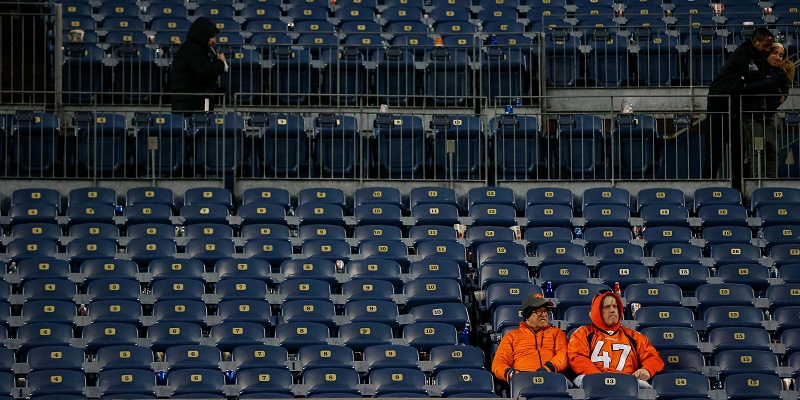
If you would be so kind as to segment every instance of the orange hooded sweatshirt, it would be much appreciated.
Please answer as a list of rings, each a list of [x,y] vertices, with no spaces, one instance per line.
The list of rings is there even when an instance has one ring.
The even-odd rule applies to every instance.
[[[535,371],[539,370],[551,372],[563,372],[567,367],[567,339],[565,333],[560,329],[552,325],[537,331],[522,321],[518,328],[506,333],[496,350],[492,365],[492,372],[499,379],[507,381],[511,372],[528,371]]]
[[[664,368],[664,363],[657,351],[645,336],[634,330],[621,326],[621,322],[624,308],[620,297],[611,291],[594,297],[591,306],[590,317],[593,323],[579,328],[572,334],[569,343],[569,363],[572,369],[579,375],[605,372],[617,372],[631,374],[641,368],[645,369],[653,376]],[[608,296],[615,296],[619,310],[620,319],[614,326],[607,326],[603,321],[601,311],[602,299]]]

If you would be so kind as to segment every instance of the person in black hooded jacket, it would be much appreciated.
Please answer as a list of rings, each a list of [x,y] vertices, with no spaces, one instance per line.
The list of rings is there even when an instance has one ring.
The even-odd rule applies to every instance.
[[[731,182],[733,187],[741,190],[741,184],[743,164],[741,158],[742,146],[739,126],[741,122],[740,115],[740,97],[743,93],[745,83],[760,75],[765,63],[766,56],[774,41],[774,34],[764,26],[755,29],[751,38],[743,43],[730,55],[720,71],[710,85],[708,93],[709,97],[707,106],[709,125],[708,142],[707,146],[709,153],[705,161],[703,178],[715,178],[722,163],[723,152],[727,144],[730,134],[731,156]],[[714,97],[720,95],[730,95],[719,97]]]
[[[785,58],[785,47],[779,43],[774,43],[767,58],[767,62],[762,71],[762,75],[745,83],[742,100],[742,126],[745,142],[746,163],[754,167],[753,176],[772,178],[777,177],[778,143],[778,128],[780,124],[777,120],[776,112],[788,95],[792,77],[781,66]],[[761,138],[762,144],[757,146],[763,155],[757,160],[756,138]]]
[[[172,111],[178,113],[188,113],[205,111],[205,100],[209,99],[208,111],[213,110],[214,96],[203,96],[202,94],[218,92],[217,78],[227,69],[225,55],[216,53],[212,47],[216,41],[216,36],[219,31],[213,22],[205,17],[198,17],[191,25],[185,41],[173,57],[171,72]]]

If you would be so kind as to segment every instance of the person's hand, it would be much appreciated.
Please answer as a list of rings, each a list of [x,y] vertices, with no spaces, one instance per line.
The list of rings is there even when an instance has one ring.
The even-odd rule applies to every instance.
[[[650,373],[645,369],[641,368],[634,372],[633,374],[637,379],[645,381],[648,381],[651,377]]]
[[[217,53],[217,59],[222,61],[225,62],[226,60],[224,53]]]

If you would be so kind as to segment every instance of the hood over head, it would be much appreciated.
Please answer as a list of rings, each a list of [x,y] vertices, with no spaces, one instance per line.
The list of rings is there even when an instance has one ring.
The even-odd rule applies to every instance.
[[[590,317],[594,325],[600,329],[606,331],[616,332],[620,328],[624,310],[622,299],[612,291],[602,292],[594,297],[591,304]],[[601,310],[603,299],[609,296],[611,296],[615,298],[617,302],[619,315],[619,320],[614,326],[609,326],[604,323]]]
[[[191,25],[187,34],[187,42],[194,42],[203,46],[208,46],[208,40],[218,35],[219,30],[213,22],[206,17],[198,17]]]

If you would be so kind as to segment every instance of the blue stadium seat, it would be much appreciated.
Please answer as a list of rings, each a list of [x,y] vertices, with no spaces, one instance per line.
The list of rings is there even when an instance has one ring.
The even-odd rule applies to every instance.
[[[716,73],[726,61],[728,54],[726,46],[727,42],[726,38],[718,35],[715,31],[713,26],[710,27],[702,26],[687,35],[685,44],[689,49],[688,59],[689,67],[693,72],[691,78],[693,83],[697,85],[709,85],[712,81]]]
[[[539,268],[538,277],[545,285],[551,285],[554,289],[563,284],[572,283],[578,283],[587,282],[591,275],[589,268],[583,265],[575,264],[550,264],[548,265],[544,265]]]
[[[167,374],[167,385],[174,389],[169,396],[173,397],[190,394],[194,396],[199,396],[211,398],[219,398],[224,397],[223,386],[225,383],[225,377],[222,372],[208,369],[198,369],[194,370],[187,369],[183,370],[172,371]]]
[[[733,374],[721,379],[729,399],[734,400],[742,400],[757,397],[761,399],[777,399],[781,398],[782,383],[780,378],[776,376],[755,371],[745,371],[744,373],[738,374]]]
[[[605,153],[605,129],[601,118],[595,115],[581,114],[573,114],[571,115],[559,115],[557,122],[557,130],[556,134],[559,141],[559,157],[558,162],[563,176],[580,179],[604,177],[606,164]]]
[[[310,323],[318,323],[323,324],[332,329],[335,325],[334,318],[335,313],[333,303],[329,300],[308,299],[284,301],[281,310],[281,315],[283,319],[283,323],[295,322]]]
[[[19,264],[23,261],[31,259],[55,257],[58,252],[58,242],[49,239],[29,238],[21,238],[13,240],[6,245],[6,255],[9,261]]]
[[[573,233],[571,229],[564,227],[530,227],[525,230],[523,239],[528,242],[528,248],[529,252],[535,254],[539,245],[547,243],[571,243],[573,237]]]
[[[654,327],[665,326],[693,328],[694,315],[689,309],[682,306],[650,306],[639,309],[635,315],[636,329],[641,330],[650,327]]]
[[[582,382],[582,387],[586,395],[586,400],[596,400],[609,397],[614,397],[625,398],[626,395],[632,398],[638,398],[638,384],[636,378],[631,375],[612,373],[600,373],[596,374],[586,374]]]
[[[569,308],[573,306],[590,305],[592,298],[602,290],[611,290],[608,286],[602,284],[586,283],[566,283],[557,287],[554,294],[557,301],[556,306],[556,310],[562,313]]]
[[[359,175],[362,164],[361,159],[361,148],[362,144],[359,133],[358,124],[355,117],[330,114],[320,114],[314,121],[313,135],[317,144],[317,163],[314,169],[323,177],[354,177]],[[344,68],[348,65],[344,63],[345,59],[337,61],[338,68]],[[335,94],[341,92],[337,90]]]
[[[693,203],[695,212],[705,205],[742,205],[742,194],[736,189],[724,187],[708,187],[695,190]]]
[[[425,168],[426,161],[424,151],[424,129],[422,120],[420,116],[403,115],[379,114],[372,124],[375,130],[371,146],[375,146],[376,153],[371,163],[374,167],[379,169],[379,176],[398,178],[408,178],[421,177]],[[390,81],[395,82],[394,77]]]
[[[670,242],[655,245],[651,248],[650,255],[655,258],[655,267],[659,268],[665,265],[672,264],[700,264],[700,260],[702,251],[700,247],[687,243],[674,243]]]
[[[573,211],[571,207],[564,205],[559,205],[539,204],[528,206],[524,215],[528,220],[528,227],[555,227],[572,228],[572,223]]]
[[[460,285],[456,282],[448,279],[422,279],[404,283],[403,292],[408,296],[405,304],[409,307],[414,307],[418,305],[442,303],[458,303],[462,302]]]
[[[432,349],[429,355],[429,359],[433,362],[434,366],[431,373],[435,376],[440,372],[453,369],[461,371],[467,369],[484,370],[484,353],[480,348],[471,346],[462,346],[450,345],[437,347]]]
[[[413,246],[416,247],[420,244],[427,241],[438,241],[442,240],[447,241],[457,241],[458,234],[454,227],[441,225],[418,225],[410,228],[408,235],[413,242]]]
[[[381,49],[374,52],[371,60],[376,63],[376,79],[375,90],[380,100],[383,104],[402,106],[408,104],[413,104],[413,97],[410,101],[408,96],[414,96],[416,88],[416,72],[413,53],[400,47],[393,46],[385,49]],[[380,33],[380,26],[378,32],[375,33]]]
[[[482,123],[478,117],[462,115],[435,116],[431,121],[430,126],[433,130],[434,139],[433,156],[433,164],[438,178],[449,179],[477,179],[483,175],[482,169],[483,165],[484,132]],[[447,153],[446,140],[456,140],[456,151],[451,155]]]
[[[711,389],[708,378],[700,374],[689,372],[669,372],[671,373],[661,374],[653,378],[653,388],[657,391],[659,400],[673,400],[683,398],[702,399],[706,399],[710,398],[708,393]]]
[[[593,252],[595,247],[605,244],[628,244],[633,238],[632,230],[626,227],[614,226],[610,227],[590,227],[585,229],[584,234],[585,246],[589,252]]]
[[[364,354],[369,347],[383,345],[390,345],[393,335],[391,326],[375,322],[352,322],[338,326],[338,335],[344,345],[350,348],[355,352]]]
[[[402,211],[400,207],[395,205],[381,204],[364,204],[366,205],[356,206],[354,211],[354,215],[359,226],[364,225],[387,225],[401,227],[403,226],[402,219]]]
[[[264,343],[265,337],[265,327],[261,324],[238,321],[222,322],[212,326],[209,335],[215,346],[224,352],[230,352],[239,346],[258,345]]]
[[[203,369],[220,370],[219,364],[222,360],[222,355],[219,349],[215,347],[206,345],[181,345],[168,348],[165,352],[164,360],[168,365],[167,373],[174,371],[185,369]]]
[[[269,59],[272,64],[268,71],[269,81],[271,92],[278,94],[277,99],[278,103],[288,105],[307,104],[309,100],[310,84],[308,77],[311,69],[311,55],[309,51],[304,49],[294,49],[286,47],[276,47],[269,55]]]
[[[202,173],[208,176],[222,176],[244,167],[249,161],[249,154],[243,145],[245,136],[245,123],[243,117],[231,113],[203,114],[197,113],[190,120],[190,133],[194,140],[195,146],[195,162],[203,167]],[[241,71],[243,66],[239,65],[247,60],[242,57],[234,56],[231,62],[231,68],[235,71]],[[231,71],[231,82],[240,82],[235,80]],[[231,86],[231,90],[238,89]]]
[[[16,144],[15,158],[19,168],[16,172],[21,176],[40,177],[52,176],[55,172],[56,163],[61,153],[61,143],[57,138],[61,137],[59,117],[55,114],[46,112],[18,111],[14,114],[11,128]],[[34,153],[28,149],[40,149]]]
[[[303,384],[307,386],[308,390],[305,394],[306,398],[317,395],[328,397],[339,394],[343,394],[362,395],[358,388],[359,380],[359,375],[355,370],[346,368],[331,368],[329,369],[315,369],[308,371],[303,374],[301,379]]]
[[[654,176],[658,153],[656,141],[660,136],[654,115],[645,114],[618,114],[613,117],[611,134],[615,142],[616,162],[614,166],[614,172],[616,176],[644,179]],[[618,71],[616,76],[627,76],[627,67],[622,71]],[[616,55],[624,58],[618,62],[627,62],[627,49],[624,49],[624,56]],[[613,51],[623,53],[622,49],[617,48]]]
[[[770,305],[769,306],[772,311],[783,307],[791,307],[800,305],[800,283],[785,283],[780,285],[771,285],[766,290],[766,296],[769,300]]]
[[[353,350],[348,347],[338,345],[322,344],[303,347],[297,354],[301,370],[304,373],[313,369],[324,368],[353,368]]]
[[[106,399],[126,395],[141,396],[144,398],[155,398],[156,377],[156,373],[152,371],[140,370],[134,370],[128,371],[119,369],[113,370],[105,370],[100,372],[97,377],[97,385],[100,390],[100,397]]]
[[[117,242],[111,239],[93,238],[76,238],[67,245],[67,253],[71,265],[76,269],[86,260],[101,258],[113,259],[117,252]]]
[[[50,370],[66,370],[83,371],[83,364],[85,357],[83,349],[69,346],[42,346],[30,350],[27,354],[27,362],[31,372]]]
[[[707,330],[711,330],[723,327],[747,327],[762,328],[763,314],[762,310],[752,306],[716,306],[708,308],[702,315],[707,324]]]
[[[30,391],[30,398],[37,398],[50,395],[57,395],[63,398],[70,396],[84,396],[83,390],[86,385],[86,379],[84,373],[81,371],[55,369],[53,370],[47,370],[30,372],[27,376],[27,387]]]
[[[664,361],[665,365],[663,372],[665,373],[672,372],[688,372],[698,374],[702,373],[703,369],[705,366],[705,359],[702,353],[696,350],[663,349],[658,351]]]
[[[709,273],[709,268],[703,265],[692,263],[683,264],[681,263],[675,263],[661,266],[658,270],[657,275],[661,278],[663,283],[667,283],[677,285],[685,292],[694,292],[698,286],[708,283]]]
[[[525,258],[527,254],[524,246],[520,244],[501,242],[490,242],[478,246],[474,251],[474,262],[479,267],[488,263],[503,263],[527,265]]]
[[[409,346],[421,352],[429,352],[435,347],[447,345],[454,345],[458,343],[456,327],[448,324],[433,322],[418,322],[405,325],[402,330],[402,337],[407,340]]]
[[[479,369],[447,369],[436,374],[437,384],[442,387],[442,397],[451,397],[457,395],[474,396],[479,393],[490,394],[494,394],[493,378],[491,372]]]
[[[545,44],[545,50],[548,61],[546,64],[546,82],[549,87],[575,87],[579,78],[579,39],[574,37],[565,29],[555,29],[547,33]]]
[[[721,278],[723,283],[738,283],[750,286],[756,293],[760,293],[765,289],[770,286],[768,280],[770,276],[770,270],[765,266],[755,263],[735,263],[722,265],[718,269],[717,276]]]
[[[419,368],[418,364],[420,360],[418,352],[412,347],[390,344],[372,346],[365,348],[363,354],[363,360],[366,366],[367,372],[372,372],[380,369],[389,368]]]
[[[411,189],[409,196],[409,204],[411,208],[421,204],[448,204],[458,207],[456,191],[454,189],[443,187],[429,186],[427,187],[419,187]]]
[[[490,135],[494,142],[497,172],[500,179],[527,179],[539,175],[541,169],[547,165],[548,161],[542,154],[540,132],[538,120],[535,116],[523,116],[511,114],[496,117],[489,121]]]
[[[410,315],[413,322],[439,322],[453,325],[460,333],[469,323],[469,318],[467,309],[463,304],[447,303],[440,303],[438,304],[427,304],[414,306],[408,310],[408,315]]]
[[[713,344],[713,353],[716,354],[722,351],[739,349],[744,350],[762,350],[769,351],[771,340],[769,332],[762,328],[742,327],[720,327],[713,330],[708,333],[708,342]]]
[[[139,368],[150,368],[150,362],[152,362],[152,353],[149,348],[136,347],[135,342],[138,336],[138,329],[135,325],[129,324],[109,322],[110,323],[93,323],[84,327],[82,331],[82,337],[86,342],[84,349],[86,353],[97,355],[97,361],[101,369],[124,368],[129,368],[129,366],[122,357],[116,358],[118,362],[106,361],[101,356],[105,354],[115,354],[119,355],[122,351],[139,352],[144,351],[149,356],[149,360],[139,366]],[[135,349],[130,349],[130,347],[135,347]]]
[[[699,351],[700,337],[694,328],[683,327],[679,326],[657,326],[648,328],[642,329],[641,334],[647,337],[650,342],[658,351],[665,350],[684,350]]]
[[[761,251],[757,246],[747,243],[740,244],[734,243],[724,243],[722,244],[718,244],[711,248],[711,256],[714,260],[714,265],[719,266],[733,263],[737,264],[742,263],[757,264],[761,256]]]
[[[718,284],[708,284],[699,286],[695,292],[695,296],[698,302],[697,307],[698,311],[702,312],[710,307],[721,306],[753,306],[754,292],[752,288],[744,284],[738,283],[720,283]]]
[[[598,27],[595,22],[592,32],[585,32],[584,38],[588,39],[587,44],[591,50],[588,57],[592,69],[587,72],[589,80],[599,87],[619,87],[628,83],[630,73],[629,68],[631,58],[628,45],[629,39],[627,35],[622,35],[613,28],[605,27]],[[653,165],[654,159],[645,152],[640,158],[626,151],[626,147],[631,148],[623,140],[619,149],[623,151],[620,156],[622,174],[642,172]],[[579,22],[579,28],[592,23],[593,16]],[[606,19],[601,14],[600,19],[610,22],[610,18]],[[645,151],[646,147],[640,147],[641,151]],[[584,8],[579,12],[587,12]],[[644,117],[641,122],[646,122]],[[650,125],[653,129],[656,125]],[[626,117],[618,115],[616,117]]]
[[[49,204],[55,207],[57,215],[61,213],[61,196],[57,190],[45,188],[30,188],[26,189],[17,189],[12,192],[11,197],[11,206],[31,203],[40,204]]]
[[[76,156],[78,167],[92,175],[109,176],[121,176],[125,171],[127,164],[128,141],[127,136],[127,124],[125,116],[121,114],[78,112],[74,118],[75,133],[77,137],[76,147],[77,151]],[[83,62],[89,61],[88,65],[80,67],[88,70],[90,74],[97,74],[96,67],[88,59]],[[93,91],[99,91],[100,88],[90,88],[81,89]],[[97,79],[96,76],[92,77],[86,76],[78,79]],[[103,149],[102,153],[98,149]]]
[[[99,366],[101,372],[108,370],[148,370],[152,371],[151,363],[154,361],[151,349],[141,346],[136,346],[132,341],[128,344],[112,345],[98,349],[96,356],[96,360]]]
[[[256,397],[254,398],[279,395],[293,396],[290,386],[294,383],[292,375],[288,370],[271,367],[262,367],[260,368],[253,368],[237,371],[236,376],[236,384],[241,388],[239,392],[240,397],[251,395]]]
[[[658,206],[662,205],[679,206],[685,207],[686,203],[684,194],[680,189],[668,188],[650,188],[641,190],[636,194],[637,204],[637,211],[639,211],[645,206],[655,205]]]
[[[358,240],[359,244],[371,240],[399,240],[403,238],[403,233],[400,227],[387,225],[367,225],[363,226],[357,226],[353,231],[353,238]]]
[[[408,368],[384,368],[373,371],[368,374],[368,383],[375,386],[374,396],[397,397],[417,394],[427,396],[428,392],[424,387],[426,384],[426,377],[424,373],[418,369]]]
[[[584,264],[584,258],[586,254],[584,247],[579,244],[573,243],[566,243],[562,244],[558,243],[545,243],[537,247],[536,256],[541,259],[539,263],[540,266],[551,264],[557,264],[561,263],[570,264]]]
[[[47,299],[56,300],[73,301],[77,293],[77,286],[72,282],[67,279],[59,278],[54,279],[41,279],[29,280],[20,286],[21,292],[26,297],[26,301],[33,300],[40,300]]]
[[[19,261],[17,267],[17,273],[20,278],[20,284],[23,285],[29,280],[42,279],[58,279],[60,278],[67,279],[71,270],[69,265],[66,261],[48,257],[32,257],[32,258]]]
[[[627,286],[638,283],[647,283],[650,276],[650,272],[648,268],[640,264],[607,264],[600,267],[597,272],[598,279],[601,279],[602,283],[613,287],[614,283],[619,283],[620,287],[624,290]]]
[[[147,171],[149,176],[180,176],[184,173],[186,145],[188,140],[186,128],[186,122],[180,114],[156,113],[136,113],[133,122],[136,129],[136,161],[137,170],[141,172]],[[158,146],[157,150],[148,151],[148,140],[158,140]],[[150,171],[151,166],[156,170]]]
[[[89,281],[85,287],[86,293],[92,301],[101,300],[111,300],[115,299],[139,301],[141,289],[138,280],[129,277],[115,278],[96,278]]]
[[[566,378],[560,374],[552,372],[521,372],[512,376],[509,383],[512,398],[527,397],[542,397],[547,396],[547,398],[571,398],[567,390],[568,386]]]
[[[297,115],[279,114],[275,115],[253,114],[249,122],[251,126],[260,128],[260,136],[263,141],[260,148],[255,149],[256,158],[258,162],[254,174],[264,174],[269,177],[275,174],[281,176],[296,177],[300,176],[308,166],[309,159],[308,150],[309,145],[303,117]],[[287,84],[291,84],[293,78],[290,76]],[[302,58],[299,53],[298,58]]]
[[[778,365],[777,357],[773,352],[765,350],[753,350],[739,349],[737,350],[728,350],[717,353],[714,358],[715,364],[719,369],[718,375],[718,379],[724,382],[730,377],[743,373],[752,373],[767,374],[775,376],[777,375],[776,369]]]
[[[287,350],[279,346],[260,344],[262,345],[250,345],[240,346],[233,350],[231,361],[236,364],[236,371],[240,372],[247,369],[260,368],[273,368],[288,371],[288,367],[286,363],[288,359],[288,355]]]

